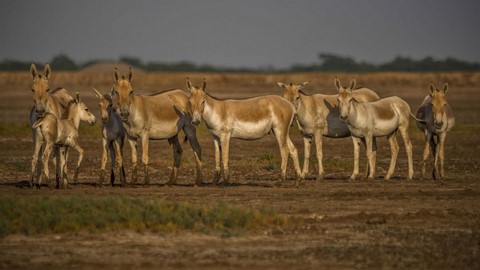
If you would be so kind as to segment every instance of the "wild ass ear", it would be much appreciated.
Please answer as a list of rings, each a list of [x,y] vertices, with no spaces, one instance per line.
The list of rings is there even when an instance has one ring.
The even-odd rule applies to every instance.
[[[44,74],[46,79],[48,80],[51,74],[51,69],[49,64],[47,62],[44,67]]]
[[[129,67],[129,71],[128,78],[129,82],[131,82],[133,78],[133,76],[132,67]]]
[[[38,74],[36,67],[34,63],[32,63],[30,69],[30,73],[32,77],[33,80],[35,80]]]
[[[202,85],[202,90],[205,91],[207,85],[205,77]]]
[[[298,88],[299,90],[304,88],[306,84],[307,86],[307,84],[311,82],[309,81],[305,81],[307,82],[304,82],[298,85]]]
[[[352,90],[354,90],[356,85],[356,80],[354,77],[350,83],[349,89]]]
[[[277,82],[277,85],[282,88],[285,89],[287,88],[287,85],[281,82]]]
[[[100,100],[103,96],[98,90],[93,87],[92,88],[94,91],[96,95]]]
[[[192,84],[188,77],[186,78],[186,82],[187,90],[188,88],[191,92],[192,90]]]
[[[76,103],[80,103],[80,96],[78,90],[76,93],[75,101]]]
[[[436,88],[433,82],[430,82],[430,95],[433,95],[436,90]]]
[[[120,75],[118,71],[118,69],[119,68],[115,67],[114,72],[114,78],[116,82],[118,82],[120,77]]]
[[[448,89],[448,84],[449,83],[445,82],[443,88],[443,92],[445,95]]]
[[[340,91],[342,88],[340,81],[339,82],[338,78],[335,78],[334,83],[334,84],[338,91]]]

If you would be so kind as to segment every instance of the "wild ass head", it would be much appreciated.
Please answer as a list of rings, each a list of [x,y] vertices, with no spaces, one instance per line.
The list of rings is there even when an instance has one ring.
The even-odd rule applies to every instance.
[[[198,126],[201,121],[202,115],[205,109],[206,95],[205,88],[206,90],[206,80],[204,79],[201,89],[197,86],[193,86],[190,80],[187,77],[186,82],[187,88],[189,89],[191,94],[189,98],[189,101],[190,109],[192,113],[192,123],[194,126]]]
[[[283,98],[288,99],[286,100],[290,101],[294,106],[296,110],[298,107],[299,100],[300,96],[300,90],[304,88],[307,83],[308,85],[309,81],[300,84],[294,85],[291,81],[289,85],[279,82],[276,83],[284,90],[283,94]]]
[[[80,99],[79,91],[78,93],[77,91],[75,99],[71,102],[67,109],[66,113],[67,115],[67,119],[71,120],[78,129],[78,126],[80,121],[84,121],[91,125],[95,124],[96,120],[95,116],[90,112],[88,108]]]
[[[37,117],[43,117],[48,107],[48,97],[49,87],[48,80],[50,76],[51,70],[49,64],[45,64],[44,69],[44,75],[38,73],[35,64],[32,63],[30,69],[30,73],[32,77],[33,81],[33,86],[32,84],[31,90],[33,94],[33,99],[36,113]]]
[[[99,99],[99,106],[101,114],[102,121],[103,123],[107,123],[109,119],[109,115],[111,111],[112,109],[113,111],[113,101],[111,95],[109,94],[104,95],[94,88],[93,89],[96,95]]]
[[[120,114],[122,118],[122,120],[126,121],[130,113],[130,106],[133,99],[133,89],[131,83],[133,76],[132,72],[132,68],[130,66],[128,77],[121,76],[116,67],[114,71],[114,76],[115,82],[112,93],[117,99],[120,110]]]
[[[433,113],[434,119],[434,125],[436,129],[441,129],[443,125],[443,120],[446,119],[445,114],[445,108],[446,104],[447,104],[445,95],[448,89],[448,83],[444,83],[443,89],[437,89],[433,83],[432,81],[430,84],[430,94]]]
[[[340,111],[340,119],[345,123],[347,119],[349,114],[352,103],[354,101],[353,94],[353,89],[355,89],[356,84],[356,80],[354,79],[350,82],[350,86],[347,88],[343,88],[340,82],[336,77],[334,83],[338,91],[339,92],[337,98],[338,104]]]

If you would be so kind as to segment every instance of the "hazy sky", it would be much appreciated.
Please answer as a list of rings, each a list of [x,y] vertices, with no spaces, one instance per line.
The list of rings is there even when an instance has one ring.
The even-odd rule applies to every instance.
[[[57,0],[28,1],[18,0],[0,0],[0,61],[7,59],[27,61],[47,62],[60,53],[64,53],[79,63],[94,59],[117,59],[122,56],[133,56],[145,61],[160,61],[169,62],[187,60],[200,64],[209,64],[232,67],[264,67],[271,65],[277,68],[287,67],[295,63],[308,64],[318,62],[318,52],[329,52],[353,57],[357,60],[379,63],[391,60],[398,55],[419,59],[428,56],[438,58],[453,57],[464,60],[480,62],[480,0],[327,0],[323,1],[291,0],[253,0],[165,1],[129,0],[114,1],[106,0],[85,0],[77,1]]]

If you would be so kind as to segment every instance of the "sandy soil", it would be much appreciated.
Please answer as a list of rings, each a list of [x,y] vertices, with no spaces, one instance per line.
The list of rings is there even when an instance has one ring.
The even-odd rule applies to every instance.
[[[86,233],[57,235],[10,235],[0,240],[0,268],[48,269],[69,267],[84,268],[103,268],[228,269],[249,269],[388,268],[441,268],[480,269],[480,177],[478,173],[480,152],[479,88],[470,86],[449,91],[449,100],[457,115],[457,126],[447,138],[446,157],[446,178],[438,182],[420,179],[417,166],[414,181],[406,181],[407,164],[403,144],[399,141],[401,150],[393,180],[384,182],[383,177],[388,166],[390,152],[386,140],[379,139],[378,162],[378,179],[372,181],[362,180],[354,182],[347,181],[352,169],[353,158],[350,139],[324,139],[324,149],[326,180],[315,180],[316,165],[312,166],[312,175],[298,188],[293,187],[293,168],[289,162],[288,180],[284,188],[272,187],[273,182],[279,178],[279,154],[274,137],[270,135],[258,141],[231,140],[231,185],[220,187],[212,185],[214,163],[213,142],[205,129],[198,132],[203,149],[206,186],[193,188],[195,168],[192,152],[188,144],[183,146],[184,154],[178,185],[169,188],[163,185],[168,179],[171,162],[171,151],[166,141],[156,141],[151,144],[151,185],[147,187],[139,185],[127,188],[113,187],[93,188],[99,171],[101,139],[91,135],[83,135],[80,142],[87,152],[78,185],[69,190],[27,189],[33,145],[29,134],[4,136],[0,138],[0,195],[31,196],[61,194],[67,196],[75,194],[98,195],[126,194],[137,197],[155,197],[175,201],[201,203],[226,202],[231,205],[272,208],[275,212],[302,218],[305,222],[294,228],[271,228],[226,237],[193,233],[157,234],[126,231],[91,234]],[[29,83],[7,85],[0,85],[0,109],[3,125],[18,121],[26,121],[31,100],[29,92],[20,88]],[[424,90],[415,88],[397,94],[407,100],[414,110],[429,89],[424,86]],[[410,131],[414,148],[414,162],[419,164],[423,147],[422,134],[413,126]],[[304,152],[301,138],[295,127],[291,135],[299,151]],[[95,100],[91,92],[91,97],[86,97],[87,103],[98,116]],[[383,97],[392,94],[392,90],[379,93]],[[71,154],[72,163],[77,158],[77,154]],[[362,153],[361,168],[366,163]],[[127,145],[127,168],[130,160]],[[394,85],[390,89],[401,89],[400,85]]]

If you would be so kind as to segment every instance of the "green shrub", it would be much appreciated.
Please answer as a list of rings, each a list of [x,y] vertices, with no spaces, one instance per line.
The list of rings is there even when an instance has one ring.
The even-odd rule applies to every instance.
[[[24,197],[6,196],[0,198],[0,235],[15,234],[63,233],[85,231],[89,232],[112,231],[127,229],[139,231],[158,231],[167,232],[187,230],[208,233],[218,233],[222,235],[234,235],[247,230],[253,230],[270,226],[276,226],[288,223],[287,218],[264,209],[256,210],[248,208],[233,207],[223,203],[212,205],[205,205],[169,202],[157,199],[143,198],[133,198],[126,196],[111,195],[107,196],[84,196],[50,196]]]

